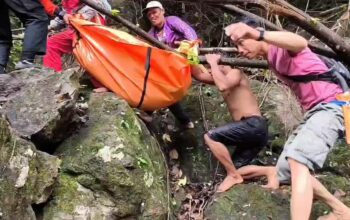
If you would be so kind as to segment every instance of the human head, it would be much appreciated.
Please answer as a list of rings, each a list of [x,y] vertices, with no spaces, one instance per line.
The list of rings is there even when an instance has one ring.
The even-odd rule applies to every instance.
[[[151,22],[152,26],[154,26],[158,28],[162,28],[165,22],[165,18],[164,13],[165,15],[165,11],[161,3],[157,1],[152,1],[148,2],[144,10],[143,11],[146,15],[150,22]]]
[[[267,43],[263,41],[258,41],[254,39],[248,38],[242,38],[234,42],[237,47],[239,54],[247,58],[252,59],[262,56],[266,56],[266,51],[265,51]],[[248,18],[244,17],[239,24],[241,25],[240,29],[252,29],[250,28],[257,29],[263,29],[255,20]],[[233,28],[237,28],[237,24],[234,24],[235,26],[230,25],[225,28],[225,31],[226,35],[230,36],[231,40],[232,40],[231,34],[233,30]]]

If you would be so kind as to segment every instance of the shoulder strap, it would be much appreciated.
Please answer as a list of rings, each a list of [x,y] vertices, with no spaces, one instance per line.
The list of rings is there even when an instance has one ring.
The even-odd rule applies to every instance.
[[[145,77],[144,82],[143,89],[140,100],[136,108],[140,108],[142,106],[146,93],[147,87],[147,83],[150,71],[151,65],[151,58],[152,48],[150,47],[147,48],[147,53],[145,67]]]
[[[287,76],[282,76],[292,81],[300,83],[307,83],[313,81],[324,81],[334,83],[339,85],[343,90],[344,91],[348,91],[349,89],[349,87],[345,79],[344,78],[338,71],[334,70],[334,68],[331,68],[330,70],[324,73],[315,75],[307,75]]]
[[[301,83],[305,83],[313,81],[326,81],[330,82],[337,83],[337,82],[336,78],[332,75],[332,71],[334,71],[332,69],[328,71],[320,74],[304,75],[294,75],[296,76],[282,75],[282,76],[292,81]]]

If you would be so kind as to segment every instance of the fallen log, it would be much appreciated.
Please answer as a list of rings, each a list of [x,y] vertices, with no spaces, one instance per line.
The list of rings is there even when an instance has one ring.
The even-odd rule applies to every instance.
[[[350,44],[346,43],[344,39],[335,33],[320,22],[316,19],[311,17],[307,14],[288,3],[282,0],[217,0],[198,0],[196,3],[204,4],[203,3],[216,5],[221,4],[239,4],[255,6],[260,7],[266,10],[270,13],[280,15],[285,17],[319,39],[333,50],[339,57],[342,62],[346,64],[350,65]],[[181,2],[193,2],[190,0],[175,0]]]

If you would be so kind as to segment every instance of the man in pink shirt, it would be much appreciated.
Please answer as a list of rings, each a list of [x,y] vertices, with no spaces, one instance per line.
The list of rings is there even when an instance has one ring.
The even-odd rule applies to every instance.
[[[317,55],[310,51],[304,38],[291,32],[271,31],[267,31],[257,28],[253,21],[249,23],[234,23],[225,28],[226,33],[237,46],[240,54],[250,59],[262,57],[267,59],[270,68],[278,77],[282,81],[292,89],[300,102],[305,112],[304,121],[300,124],[287,141],[281,154],[277,164],[277,174],[279,182],[288,184],[291,180],[292,191],[291,204],[291,216],[292,220],[309,220],[314,196],[321,199],[333,209],[333,212],[321,219],[350,219],[350,209],[330,193],[327,190],[310,172],[323,166],[327,156],[338,138],[344,133],[344,122],[342,108],[335,101],[336,94],[341,93],[342,89],[336,84],[330,82],[320,81],[313,81],[305,83],[300,83],[290,80],[290,76],[320,74],[328,71],[328,67],[323,63]],[[244,179],[245,174],[242,169],[240,173]]]

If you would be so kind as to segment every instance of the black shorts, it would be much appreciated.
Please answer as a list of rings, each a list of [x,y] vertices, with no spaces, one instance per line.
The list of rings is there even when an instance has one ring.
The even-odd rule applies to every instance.
[[[268,128],[267,121],[264,117],[258,116],[251,116],[253,117],[242,118],[242,120],[235,122],[213,129],[208,132],[210,138],[213,140],[224,144],[230,146],[254,148],[263,148],[267,144],[268,136]]]

